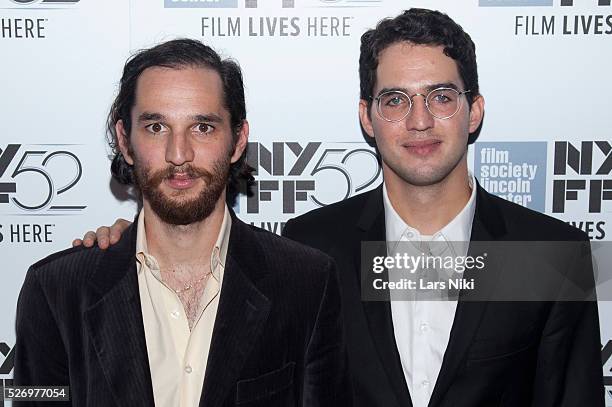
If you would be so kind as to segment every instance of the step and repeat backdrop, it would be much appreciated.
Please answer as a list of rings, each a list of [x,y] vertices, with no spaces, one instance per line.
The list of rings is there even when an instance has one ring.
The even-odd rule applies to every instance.
[[[410,6],[443,10],[464,27],[476,43],[482,93],[486,100],[486,119],[478,141],[470,147],[469,160],[474,173],[486,189],[512,201],[563,220],[587,232],[599,253],[598,268],[611,265],[605,261],[605,242],[612,241],[612,84],[609,77],[612,63],[612,5],[608,0],[0,0],[0,384],[11,380],[15,306],[27,266],[53,252],[68,247],[75,236],[120,217],[132,218],[138,208],[127,192],[111,180],[104,124],[125,61],[133,51],[178,37],[198,38],[241,64],[245,78],[250,126],[249,162],[257,169],[256,193],[251,197],[241,196],[235,209],[241,219],[279,234],[288,218],[376,187],[383,180],[374,152],[364,139],[357,120],[359,35],[385,17],[394,16]],[[612,407],[612,302],[600,301],[602,365],[607,386],[606,403]]]

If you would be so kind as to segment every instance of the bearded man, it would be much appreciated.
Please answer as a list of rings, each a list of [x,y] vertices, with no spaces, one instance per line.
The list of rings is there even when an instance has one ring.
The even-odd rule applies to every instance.
[[[338,284],[332,259],[318,251],[242,223],[228,206],[243,182],[251,177],[244,158],[248,135],[242,74],[236,62],[221,59],[215,51],[196,40],[173,40],[135,54],[125,65],[118,95],[108,117],[108,137],[113,152],[112,175],[120,182],[133,185],[142,196],[142,209],[119,243],[108,250],[78,247],[54,254],[30,267],[20,295],[17,312],[14,383],[18,385],[70,385],[70,405],[106,406],[349,406]]]

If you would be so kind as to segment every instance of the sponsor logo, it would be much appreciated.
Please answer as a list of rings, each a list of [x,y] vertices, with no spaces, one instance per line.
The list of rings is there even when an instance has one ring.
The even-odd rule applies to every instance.
[[[477,142],[475,146],[475,159],[474,172],[484,189],[491,193],[515,203],[541,212],[545,211],[546,179],[546,166],[547,142]]]
[[[612,144],[608,141],[583,141],[578,145],[565,141],[556,141],[554,145],[554,156],[552,213],[564,213],[571,202],[577,202],[583,205],[588,203],[588,213],[601,213],[605,207],[608,211],[612,210]]]
[[[35,145],[9,144],[0,149],[0,213],[8,214],[37,213],[44,212],[52,214],[78,213],[87,207],[82,200],[84,195],[79,193],[83,172],[83,166],[77,153],[79,149],[79,145]]]
[[[306,143],[278,141],[266,144],[254,142],[249,143],[247,161],[256,171],[254,175],[256,180],[251,196],[240,195],[236,211],[248,221],[250,216],[254,216],[258,221],[257,226],[279,233],[283,225],[277,218],[272,221],[260,220],[268,214],[277,217],[279,213],[285,220],[298,214],[342,200],[375,187],[381,180],[381,170],[375,152],[366,143],[360,142],[335,143],[311,142]]]
[[[606,217],[601,217],[600,213],[609,212],[612,207],[612,145],[607,141],[590,141],[576,142],[559,141],[551,143],[553,159],[552,194],[552,215],[564,218],[570,217],[570,219],[565,219],[569,224],[582,230],[588,235],[591,240],[602,240],[606,238]]]

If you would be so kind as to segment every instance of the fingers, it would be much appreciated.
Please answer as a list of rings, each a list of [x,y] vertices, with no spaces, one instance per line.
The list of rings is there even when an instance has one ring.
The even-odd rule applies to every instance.
[[[72,246],[77,246],[82,245],[86,247],[91,247],[97,242],[99,248],[104,250],[119,241],[122,234],[132,223],[124,219],[118,218],[111,227],[105,226],[99,227],[95,232],[89,231],[84,235],[82,239],[74,239],[72,242]]]
[[[110,244],[114,244],[118,242],[122,234],[132,223],[124,219],[119,218],[115,222],[109,229],[109,234]]]
[[[85,247],[91,247],[95,244],[96,240],[96,233],[95,233],[92,231],[88,231],[83,237],[82,242]]]
[[[111,244],[110,239],[110,228],[107,226],[102,226],[97,229],[95,233],[94,240],[94,242],[97,237],[97,241],[98,247],[99,247],[104,250],[108,248]]]

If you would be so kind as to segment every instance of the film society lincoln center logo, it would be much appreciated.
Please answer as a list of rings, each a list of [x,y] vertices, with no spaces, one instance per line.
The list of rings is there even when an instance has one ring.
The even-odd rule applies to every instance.
[[[510,201],[540,212],[545,212],[547,148],[547,142],[479,142],[475,144],[474,161],[474,173],[483,188],[493,194]]]

